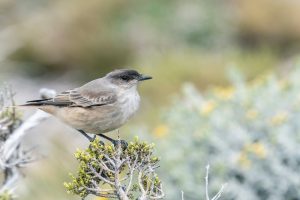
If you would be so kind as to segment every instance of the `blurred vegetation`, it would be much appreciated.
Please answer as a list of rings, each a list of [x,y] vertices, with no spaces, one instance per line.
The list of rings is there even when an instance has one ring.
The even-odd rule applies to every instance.
[[[202,167],[209,162],[215,175],[211,178],[211,186],[216,192],[220,184],[227,182],[225,199],[243,199],[247,200],[260,199],[268,200],[299,199],[300,194],[298,189],[300,185],[299,178],[300,155],[298,149],[300,138],[300,128],[299,124],[300,112],[299,80],[300,70],[297,68],[281,79],[273,75],[259,77],[247,85],[242,76],[232,72],[232,87],[217,87],[210,90],[204,95],[196,90],[191,84],[185,85],[182,96],[175,101],[171,107],[163,112],[163,122],[153,130],[153,134],[157,139],[157,147],[161,157],[162,179],[165,183],[168,199],[179,199],[178,187],[185,192],[189,200],[206,192],[197,186],[203,181]]]
[[[282,1],[262,0],[234,0],[235,5],[237,9],[236,10],[238,33],[241,42],[249,46],[266,45],[279,49],[283,51],[290,51],[296,48],[299,50],[300,32],[300,27],[297,19],[299,19],[300,15],[298,11],[300,7],[300,2],[291,0]]]
[[[133,0],[125,2],[120,0],[114,1],[100,1],[93,0],[88,2],[67,0],[59,1],[42,0],[37,2],[32,0],[27,2],[5,1],[1,4],[3,20],[1,24],[14,28],[14,39],[20,43],[16,49],[9,54],[4,65],[15,73],[25,74],[45,80],[52,80],[60,77],[74,81],[79,85],[84,82],[101,76],[112,69],[125,67],[136,68],[142,72],[152,74],[155,79],[141,87],[147,98],[146,107],[151,101],[156,106],[164,105],[169,102],[171,96],[177,92],[183,82],[189,81],[194,83],[199,89],[205,89],[213,85],[220,85],[229,84],[226,78],[226,71],[233,66],[239,68],[246,76],[248,80],[266,71],[276,70],[289,67],[289,62],[298,56],[299,42],[297,36],[300,25],[296,24],[298,17],[296,11],[300,6],[292,0],[285,1],[280,3],[268,0],[256,1],[242,0],[244,1],[226,0],[221,2],[216,0],[189,0],[185,1],[173,0],[159,1]],[[150,109],[145,109],[145,113],[151,113],[149,118],[155,120],[157,111]],[[293,8],[284,10],[280,7]]]
[[[202,169],[210,159],[214,174],[212,183],[216,187],[234,177],[233,184],[242,193],[254,199],[267,199],[263,195],[270,192],[270,188],[259,187],[263,183],[269,186],[274,182],[279,184],[272,189],[279,194],[272,199],[293,197],[296,193],[291,185],[295,181],[285,178],[283,174],[290,178],[292,165],[279,163],[280,171],[274,171],[266,164],[273,153],[278,160],[286,156],[290,161],[295,152],[291,150],[290,154],[284,155],[277,149],[288,147],[272,143],[278,131],[291,127],[296,129],[284,132],[287,137],[296,141],[298,136],[291,134],[297,131],[296,122],[291,122],[291,116],[297,115],[297,110],[287,109],[288,96],[290,102],[297,101],[297,90],[292,73],[284,80],[275,78],[259,79],[267,73],[284,75],[295,65],[299,57],[300,37],[300,2],[293,0],[278,1],[268,0],[163,0],[98,1],[62,0],[30,0],[26,1],[2,0],[0,4],[0,76],[5,72],[11,72],[7,80],[19,81],[18,77],[33,78],[33,83],[69,81],[77,85],[98,77],[113,69],[124,67],[136,68],[143,73],[152,75],[154,79],[142,85],[141,90],[143,106],[138,117],[131,124],[141,124],[147,127],[157,127],[153,131],[162,146],[162,153],[166,153],[165,170],[165,179],[176,197],[181,189],[186,191],[186,195],[190,194],[189,189],[194,188],[203,178]],[[42,199],[66,199],[60,183],[67,178],[65,174],[76,163],[69,158],[69,152],[63,140],[51,137],[52,149],[51,156],[31,173],[32,181],[28,181],[28,192],[23,197],[27,199],[37,198]],[[227,80],[228,70],[234,66],[244,75],[243,81],[233,83]],[[194,89],[187,87],[185,96],[179,98],[177,94],[186,82],[192,83]],[[188,159],[189,165],[183,166],[174,159]],[[217,145],[223,145],[222,139],[231,148],[218,149]],[[262,81],[261,84],[246,84],[253,79]],[[158,116],[162,112],[166,113],[163,124]],[[258,151],[267,153],[264,158],[255,155]],[[131,133],[132,126],[125,126],[125,132]],[[163,109],[174,100],[177,99],[171,108]],[[229,195],[239,195],[230,187]],[[224,158],[229,158],[230,169],[223,166],[229,162]],[[192,175],[179,173],[190,170]],[[257,182],[256,176],[266,178]],[[242,162],[248,163],[249,168],[242,166]],[[203,96],[199,91],[209,91]],[[195,133],[195,137],[183,137]],[[236,127],[231,132],[228,126]],[[283,120],[282,126],[275,124]],[[248,130],[252,133],[247,135],[244,130]],[[284,195],[284,191],[293,191],[285,193],[293,196]],[[284,89],[285,82],[290,86]],[[277,108],[279,114],[273,113]],[[48,197],[43,194],[53,194]],[[204,194],[197,188],[198,193]],[[241,142],[236,145],[235,140]]]
[[[17,141],[17,148],[11,150],[11,154],[7,153],[7,148],[5,148],[8,142],[12,143],[13,141],[8,141],[9,138],[14,135],[15,131],[20,127],[23,122],[20,114],[13,106],[15,106],[14,94],[9,86],[1,83],[0,88],[0,148],[1,154],[0,158],[1,162],[0,167],[0,200],[12,200],[16,196],[15,191],[19,177],[19,172],[21,167],[25,167],[30,161],[30,150],[24,151],[22,143]]]
[[[6,193],[2,193],[0,196],[0,200],[12,200],[13,199],[11,194],[8,192],[4,192]]]
[[[292,0],[277,2],[269,0],[240,1],[232,0],[221,1],[213,0],[203,0],[199,1],[191,0],[184,1],[174,0],[158,1],[134,0],[125,2],[120,0],[114,1],[101,1],[93,0],[88,2],[66,0],[60,1],[50,1],[46,0],[37,2],[32,0],[24,2],[10,1],[5,1],[0,4],[3,14],[2,24],[10,24],[15,26],[16,36],[21,44],[16,50],[11,53],[9,59],[18,63],[16,67],[31,75],[48,77],[52,74],[72,73],[75,77],[87,80],[98,77],[114,68],[136,65],[141,67],[148,65],[156,71],[178,68],[184,71],[195,60],[200,60],[209,72],[217,68],[227,68],[223,61],[238,59],[241,63],[240,67],[263,69],[275,65],[259,63],[260,51],[264,62],[264,49],[267,49],[269,55],[275,59],[271,62],[279,63],[284,55],[294,55],[299,46],[299,36],[298,11],[300,5]],[[215,79],[219,80],[212,71],[201,83],[219,83]],[[177,54],[181,55],[178,62]],[[220,72],[221,79],[225,79]],[[191,68],[197,67],[194,63]]]

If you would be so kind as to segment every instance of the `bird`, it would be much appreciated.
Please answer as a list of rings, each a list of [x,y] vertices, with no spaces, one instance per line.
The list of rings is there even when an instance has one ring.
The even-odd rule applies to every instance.
[[[96,135],[103,137],[115,143],[115,140],[103,134],[118,129],[123,125],[138,111],[140,103],[140,96],[138,92],[138,85],[143,81],[151,79],[153,78],[150,76],[144,75],[132,69],[117,69],[105,75],[104,77],[93,80],[79,87],[62,92],[51,98],[32,100],[26,102],[23,106],[35,107],[48,113],[54,116],[70,126],[76,129],[91,141],[95,139]],[[94,134],[94,137],[89,136],[87,133]]]

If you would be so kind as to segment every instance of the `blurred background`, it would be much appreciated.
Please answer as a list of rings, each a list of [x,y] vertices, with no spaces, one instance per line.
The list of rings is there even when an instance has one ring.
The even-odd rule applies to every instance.
[[[132,0],[128,1],[118,0],[111,1],[93,0],[88,1],[70,0],[29,0],[25,1],[9,0],[0,0],[0,83],[9,83],[16,93],[16,101],[20,104],[27,100],[38,98],[38,90],[43,87],[52,88],[60,92],[99,77],[114,69],[123,68],[134,68],[145,74],[153,75],[154,79],[141,85],[142,106],[139,114],[124,127],[119,130],[125,138],[131,139],[138,135],[156,143],[157,154],[161,156],[162,162],[160,172],[166,189],[167,199],[180,199],[181,190],[185,191],[187,199],[204,199],[204,176],[206,163],[211,163],[211,192],[217,191],[222,183],[228,182],[228,188],[224,195],[224,199],[282,199],[295,200],[300,199],[300,173],[297,173],[300,165],[300,156],[297,150],[300,138],[298,120],[300,116],[299,76],[300,28],[300,1],[292,0],[163,0]],[[25,177],[18,188],[20,197],[25,200],[76,199],[66,193],[62,183],[68,179],[68,172],[74,171],[78,165],[72,155],[76,148],[83,148],[87,146],[87,142],[80,134],[52,117],[31,132],[27,144],[37,146],[37,151],[43,158],[24,169]],[[29,110],[22,110],[25,118],[35,111]]]

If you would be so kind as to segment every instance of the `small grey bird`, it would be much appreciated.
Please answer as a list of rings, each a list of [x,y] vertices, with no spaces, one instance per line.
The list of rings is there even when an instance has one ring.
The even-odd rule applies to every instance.
[[[117,129],[127,122],[137,111],[139,107],[140,99],[137,89],[138,84],[142,81],[150,79],[153,77],[143,75],[134,70],[126,69],[121,69],[110,72],[105,76],[87,83],[80,87],[63,92],[52,98],[28,101],[24,106],[33,106],[53,115],[72,127],[73,127],[92,140],[86,133],[90,133],[102,136],[111,141],[114,140],[102,134]]]

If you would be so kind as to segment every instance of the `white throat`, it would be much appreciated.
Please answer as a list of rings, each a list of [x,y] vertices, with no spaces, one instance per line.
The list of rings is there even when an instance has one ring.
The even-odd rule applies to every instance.
[[[129,89],[122,91],[119,97],[119,102],[121,106],[121,109],[123,113],[123,119],[126,121],[134,115],[138,109],[140,104],[140,97],[137,90],[137,86],[134,86]]]

